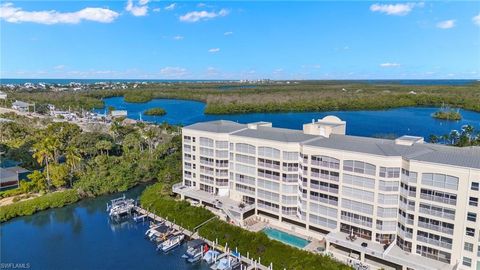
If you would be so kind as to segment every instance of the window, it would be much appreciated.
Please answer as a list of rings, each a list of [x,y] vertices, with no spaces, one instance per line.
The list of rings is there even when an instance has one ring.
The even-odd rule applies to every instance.
[[[371,175],[375,176],[376,172],[376,168],[375,165],[367,163],[361,161],[349,160],[345,160],[344,163],[343,168],[345,171],[349,171],[359,173]]]
[[[273,158],[278,159],[280,158],[280,150],[276,149],[277,148],[265,147],[259,147],[258,150],[258,155],[261,156],[269,158]]]
[[[299,153],[297,152],[291,152],[283,151],[283,159],[286,160],[293,160],[298,161],[299,157]]]
[[[375,181],[374,179],[358,176],[356,176],[348,174],[343,174],[343,182],[347,184],[354,185],[363,188],[368,188],[373,189],[375,186]]]
[[[380,169],[379,176],[385,178],[399,178],[400,176],[400,168],[396,167],[380,167]]]
[[[216,148],[228,149],[226,148],[228,148],[228,142],[226,141],[215,141]]]
[[[429,173],[423,173],[422,176],[422,184],[435,187],[443,188],[447,189],[456,190],[458,189],[458,177],[443,174]]]
[[[464,250],[466,251],[473,252],[473,246],[475,246],[471,243],[465,242],[464,245]]]
[[[368,201],[373,203],[374,201],[374,192],[367,191],[355,188],[344,186],[342,190],[342,195],[361,200]],[[398,201],[399,200],[395,201],[398,202]]]
[[[330,168],[339,169],[340,160],[339,162],[339,160],[332,157],[324,156],[313,156],[312,154],[312,165],[322,166],[325,167]]]
[[[475,230],[476,229],[467,227],[466,230],[466,234],[467,236],[471,236],[474,237],[475,235]]]
[[[200,144],[201,146],[212,147],[214,146],[214,141],[211,139],[203,137],[200,137]]]
[[[472,182],[471,185],[471,190],[478,191],[479,191],[479,182]]]
[[[249,154],[254,154],[256,153],[255,146],[247,144],[241,143],[237,143],[236,146],[236,151],[239,152]]]
[[[467,220],[471,221],[476,222],[476,217],[477,217],[476,213],[468,212],[467,216]]]
[[[469,205],[472,206],[478,206],[478,198],[474,197],[470,197],[469,200]]]
[[[471,263],[472,259],[467,257],[463,257],[463,262],[461,263],[465,266],[471,267],[472,263],[472,261]]]

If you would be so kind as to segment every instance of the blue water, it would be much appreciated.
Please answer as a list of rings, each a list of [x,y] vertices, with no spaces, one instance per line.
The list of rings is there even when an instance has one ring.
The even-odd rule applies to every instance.
[[[219,82],[236,81],[234,80],[173,80],[151,79],[78,79],[74,78],[68,79],[55,79],[39,78],[29,79],[7,78],[0,78],[0,84],[13,84],[36,83],[61,84],[66,84],[73,82],[91,84],[98,82],[116,82],[131,83],[136,82],[171,83],[205,82]],[[421,80],[400,79],[396,80],[337,80],[339,81],[331,80],[324,81],[320,80],[319,82],[334,83],[358,83],[381,84],[418,85],[422,85],[426,86],[431,85],[450,85],[455,86],[471,84],[476,82],[479,80],[471,79],[429,79]],[[243,88],[252,88],[256,86],[244,86]],[[225,90],[234,90],[227,87]]]
[[[144,238],[144,233],[148,227],[147,224],[128,222],[121,224],[115,224],[110,222],[105,210],[107,201],[120,195],[116,195],[86,200],[66,207],[44,211],[31,216],[17,218],[2,224],[0,228],[1,241],[1,263],[29,263],[31,269],[49,270],[66,269],[149,269],[204,270],[209,269],[205,263],[190,264],[180,257],[186,250],[185,244],[166,254],[156,252],[153,244]],[[130,197],[137,197],[144,188],[138,186],[125,194]]]
[[[302,238],[282,231],[272,228],[266,228],[261,231],[263,232],[270,238],[284,243],[301,249],[308,245],[311,242],[307,240]]]
[[[165,109],[167,114],[163,116],[142,116],[142,119],[159,123],[166,121],[171,124],[189,125],[196,122],[223,119],[244,123],[259,121],[273,122],[273,126],[286,128],[301,129],[304,123],[309,123],[313,119],[321,118],[327,115],[335,115],[347,122],[347,134],[361,136],[377,136],[390,135],[394,136],[409,135],[422,136],[426,138],[432,134],[441,135],[449,133],[453,129],[460,129],[462,125],[472,124],[476,129],[480,129],[480,113],[460,109],[463,119],[459,121],[448,121],[435,119],[430,115],[439,108],[409,107],[375,111],[348,111],[285,113],[262,113],[227,115],[204,115],[205,104],[201,102],[185,100],[157,99],[144,103],[126,103],[122,97],[105,98],[105,106],[113,106],[117,109],[126,109],[130,118],[139,119],[139,114],[150,108],[161,107]],[[103,113],[103,109],[98,111]]]

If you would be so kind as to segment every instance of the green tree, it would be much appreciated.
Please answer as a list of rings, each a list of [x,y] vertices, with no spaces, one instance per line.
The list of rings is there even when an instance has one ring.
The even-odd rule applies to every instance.
[[[55,162],[55,153],[59,146],[59,142],[55,139],[50,137],[46,137],[33,145],[34,152],[33,156],[39,164],[44,164],[46,169],[46,175],[48,187],[52,186],[51,185],[49,167],[50,163]]]
[[[434,144],[437,143],[438,143],[439,137],[433,134],[429,136],[429,142]]]
[[[32,191],[46,191],[48,187],[47,179],[46,179],[44,174],[38,170],[36,170],[27,176],[29,180],[30,179],[33,186]]]
[[[103,155],[106,154],[108,155],[110,150],[111,150],[113,146],[112,142],[111,142],[107,140],[101,140],[96,143],[96,148],[101,152],[99,153]]]
[[[67,182],[69,176],[69,172],[68,167],[66,164],[54,164],[50,165],[50,172],[51,182],[54,187],[59,188],[65,186]]]

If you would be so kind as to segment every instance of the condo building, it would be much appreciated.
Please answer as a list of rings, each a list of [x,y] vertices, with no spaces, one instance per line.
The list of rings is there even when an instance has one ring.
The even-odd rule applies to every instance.
[[[480,213],[479,209],[480,147],[468,147],[462,148],[426,143],[421,137],[405,136],[392,140],[345,135],[347,123],[334,116],[328,116],[304,125],[302,130],[276,128],[267,122],[243,124],[223,120],[198,123],[183,128],[183,182],[174,186],[173,190],[184,198],[192,199],[223,211],[231,222],[241,226],[246,219],[259,216],[273,225],[298,234],[325,241],[326,250],[335,254],[358,255],[358,260],[374,262],[396,269],[480,269]]]

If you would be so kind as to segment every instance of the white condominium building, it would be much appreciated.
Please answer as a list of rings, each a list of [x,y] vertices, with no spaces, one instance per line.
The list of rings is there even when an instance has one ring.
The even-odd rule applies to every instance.
[[[320,120],[304,125],[302,130],[274,128],[271,123],[263,122],[244,124],[221,120],[194,124],[183,128],[183,183],[174,186],[174,191],[184,198],[199,200],[204,204],[223,209],[234,224],[242,225],[244,219],[255,215],[267,220],[270,224],[318,239],[324,239],[327,250],[341,254],[358,254],[358,260],[376,262],[397,269],[480,269],[480,215],[479,211],[480,147],[468,147],[462,148],[425,143],[421,137],[405,136],[392,140],[351,136],[345,135],[346,123],[334,116],[328,116]]]

